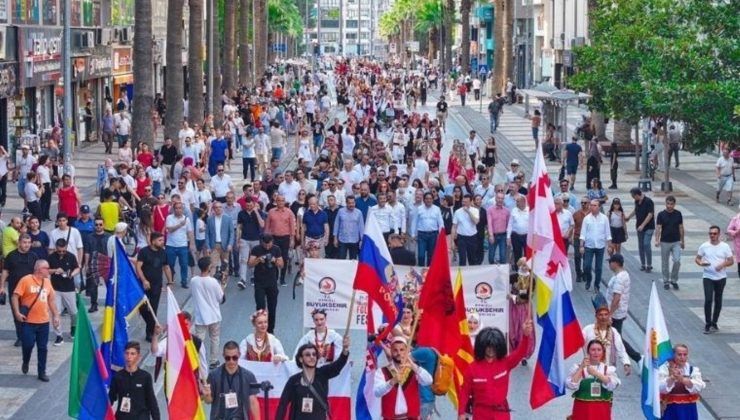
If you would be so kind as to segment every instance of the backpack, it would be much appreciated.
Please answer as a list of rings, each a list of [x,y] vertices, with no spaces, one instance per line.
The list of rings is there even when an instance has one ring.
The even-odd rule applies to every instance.
[[[454,376],[455,364],[451,357],[440,354],[435,348],[434,350],[437,355],[437,363],[433,375],[433,382],[431,386],[432,391],[435,395],[440,396],[446,395],[454,386]]]

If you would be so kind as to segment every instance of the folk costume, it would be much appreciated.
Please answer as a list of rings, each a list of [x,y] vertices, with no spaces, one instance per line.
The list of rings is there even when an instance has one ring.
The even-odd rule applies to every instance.
[[[570,420],[589,420],[594,419],[607,420],[611,420],[611,413],[613,396],[613,392],[621,383],[616,374],[616,370],[614,366],[609,366],[603,362],[593,366],[598,372],[608,377],[608,382],[603,383],[589,373],[587,368],[581,368],[581,365],[577,364],[571,369],[566,382],[567,387],[575,391],[572,395],[575,399]],[[573,382],[573,377],[580,369],[583,369],[581,381]]]
[[[665,407],[661,418],[664,420],[698,420],[697,402],[699,401],[701,391],[705,388],[705,384],[698,368],[687,363],[682,369],[683,377],[691,380],[691,387],[686,387],[683,383],[675,382],[669,386],[668,381],[670,377],[670,369],[673,362],[668,362],[661,366],[658,373],[660,386],[661,400],[661,404]]]

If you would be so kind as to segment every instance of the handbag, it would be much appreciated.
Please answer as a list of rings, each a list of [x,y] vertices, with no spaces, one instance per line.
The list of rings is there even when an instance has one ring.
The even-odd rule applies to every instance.
[[[31,304],[30,306],[22,305],[20,305],[19,310],[19,311],[22,315],[27,316],[30,312],[37,302],[39,298],[41,293],[43,292],[45,283],[45,279],[42,278],[42,283],[38,293],[37,293],[35,298]]]

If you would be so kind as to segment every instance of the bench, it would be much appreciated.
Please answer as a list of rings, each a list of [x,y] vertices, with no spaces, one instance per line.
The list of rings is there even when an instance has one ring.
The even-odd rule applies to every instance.
[[[632,143],[619,143],[616,145],[619,156],[635,156],[635,154],[641,152],[641,145],[636,145]],[[613,149],[611,141],[602,141],[598,144],[601,147],[602,151],[605,156],[611,156],[612,150]]]

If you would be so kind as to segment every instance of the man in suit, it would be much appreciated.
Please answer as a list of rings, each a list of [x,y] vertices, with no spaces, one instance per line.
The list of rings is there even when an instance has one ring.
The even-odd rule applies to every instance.
[[[226,283],[228,272],[228,260],[234,244],[234,233],[232,220],[228,215],[224,214],[223,207],[223,203],[216,201],[212,204],[213,214],[207,218],[206,241],[206,251],[210,256],[213,266],[222,267],[220,282]]]

